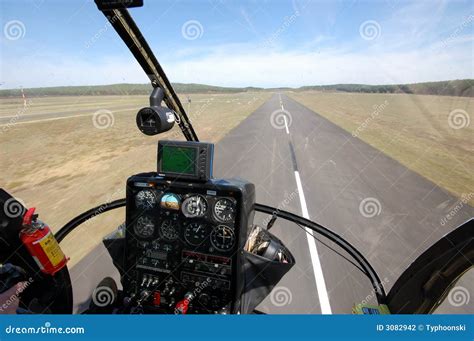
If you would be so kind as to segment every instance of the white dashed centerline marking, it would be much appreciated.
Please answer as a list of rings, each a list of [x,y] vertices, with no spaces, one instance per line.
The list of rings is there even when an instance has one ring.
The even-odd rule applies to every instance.
[[[282,114],[283,112],[283,115],[285,126],[286,133],[289,135],[289,129],[286,116],[285,114],[285,110],[283,104],[281,96],[281,94],[279,94],[279,98]]]
[[[281,105],[283,113],[283,115],[285,126],[286,133],[289,135],[289,129],[286,116],[284,112],[284,110],[283,105]]]
[[[321,312],[323,314],[332,314],[332,310],[330,305],[328,293],[316,244],[312,230],[305,228],[310,255],[313,267],[313,271],[320,304]],[[296,181],[303,218],[310,219],[305,197],[300,176],[298,170],[295,170],[294,173]],[[286,132],[289,136],[289,130],[287,122],[286,115],[284,115],[284,119]],[[279,93],[281,110],[284,111],[281,95]]]
[[[312,230],[305,228],[308,245],[312,262],[314,275],[319,299],[322,314],[332,314],[329,298],[324,277],[320,260]],[[298,171],[294,171],[300,200],[303,218],[310,219],[302,186],[300,176]]]

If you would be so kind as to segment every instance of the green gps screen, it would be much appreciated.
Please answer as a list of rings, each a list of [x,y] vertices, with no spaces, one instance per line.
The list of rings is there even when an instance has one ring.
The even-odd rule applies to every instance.
[[[161,171],[164,173],[176,173],[183,174],[192,175],[196,174],[196,156],[197,150],[194,148],[175,146],[166,146],[165,144],[162,148]]]

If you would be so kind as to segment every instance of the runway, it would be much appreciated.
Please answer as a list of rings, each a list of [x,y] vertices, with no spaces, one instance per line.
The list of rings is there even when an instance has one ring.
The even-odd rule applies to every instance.
[[[410,263],[432,244],[454,228],[474,215],[474,209],[437,186],[319,115],[283,94],[274,94],[271,98],[216,144],[214,174],[216,178],[242,177],[256,184],[257,202],[302,215],[323,225],[342,235],[365,255],[378,273],[387,292]],[[375,302],[371,284],[360,271],[330,249],[327,240],[317,241],[296,225],[277,220],[272,232],[284,242],[295,256],[297,263],[259,307],[261,311],[268,313],[338,314],[350,313],[354,303]],[[71,270],[77,303],[83,302],[106,273],[107,264],[112,263],[100,245]],[[473,271],[462,278],[463,284],[473,292]],[[469,312],[467,306],[455,308],[446,306],[447,312],[464,313]],[[446,223],[442,219],[455,209],[457,213]],[[261,224],[267,218],[257,215],[256,223]]]

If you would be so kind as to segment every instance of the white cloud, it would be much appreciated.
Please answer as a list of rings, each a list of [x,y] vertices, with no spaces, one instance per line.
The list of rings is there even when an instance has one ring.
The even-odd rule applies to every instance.
[[[141,69],[139,65],[132,58],[128,59],[111,58],[93,62],[88,62],[78,59],[71,59],[56,55],[43,56],[41,58],[35,57],[31,58],[27,57],[21,58],[14,60],[2,60],[2,74],[1,78],[2,88],[35,87],[81,85],[110,84],[115,83],[144,83],[148,81],[148,78]]]
[[[321,84],[350,83],[384,84],[395,83],[404,83],[461,78],[472,78],[473,72],[469,57],[465,59],[463,54],[443,53],[435,54],[429,48],[415,52],[395,53],[386,53],[382,52],[371,54],[362,53],[300,52],[265,53],[257,51],[214,55],[197,60],[184,63],[179,62],[167,64],[167,69],[171,78],[178,81],[216,84],[230,86],[239,86],[243,85],[272,87],[281,86],[295,86]]]
[[[263,36],[260,44],[217,44],[210,46],[196,44],[184,46],[178,50],[161,48],[157,56],[169,77],[173,82],[200,83],[225,86],[254,86],[269,87],[348,83],[385,84],[430,81],[465,78],[474,78],[474,68],[472,62],[473,40],[472,29],[472,15],[447,14],[445,1],[432,2],[394,3],[394,10],[389,17],[378,18],[382,33],[375,41],[366,41],[359,36],[343,39],[329,35],[321,34],[311,37],[297,49],[287,50],[283,44],[266,44]],[[2,57],[0,82],[3,88],[69,85],[82,85],[124,83],[143,83],[149,80],[125,48],[121,54],[94,60],[87,59],[87,51],[73,58],[45,49],[36,48],[41,54],[18,57],[5,53]],[[253,31],[251,17],[242,9],[241,14],[249,30]],[[0,41],[0,47],[7,49],[7,45]],[[356,24],[354,31],[360,29]]]
[[[472,39],[460,39],[442,48],[429,47],[407,52],[387,52],[382,48],[374,48],[369,42],[366,49],[360,49],[356,52],[343,48],[337,50],[305,51],[281,51],[264,49],[260,46],[242,44],[222,45],[208,49],[208,54],[203,54],[200,47],[198,56],[189,51],[183,54],[177,53],[183,57],[177,60],[171,54],[163,57],[157,56],[172,82],[200,83],[224,86],[254,86],[269,87],[348,83],[382,84],[399,83],[406,83],[465,78],[473,78],[472,55],[466,54],[466,44],[472,45]],[[72,85],[82,85],[124,83],[146,83],[148,79],[132,57],[117,57],[88,62],[78,59],[70,60],[57,55],[45,56],[2,61],[2,88]]]

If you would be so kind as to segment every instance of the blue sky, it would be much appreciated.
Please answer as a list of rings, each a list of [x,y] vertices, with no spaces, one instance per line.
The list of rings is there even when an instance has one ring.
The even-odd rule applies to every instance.
[[[205,0],[162,1],[145,0],[145,7],[130,10],[132,14],[171,80],[175,82],[191,82],[227,86],[261,86],[265,87],[344,83],[389,84],[467,78],[474,78],[474,1],[407,1],[395,0],[361,1],[253,0],[247,1]],[[105,84],[125,82],[143,83],[149,81],[115,32],[108,24],[92,0],[1,0],[1,88]]]

